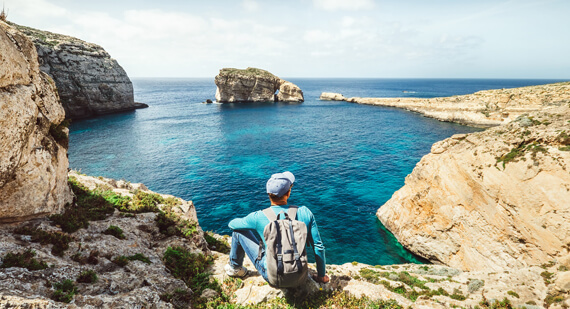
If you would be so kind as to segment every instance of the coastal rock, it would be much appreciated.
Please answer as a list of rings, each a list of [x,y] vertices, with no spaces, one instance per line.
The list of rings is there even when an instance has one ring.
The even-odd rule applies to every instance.
[[[60,211],[66,203],[71,202],[71,193],[67,185],[67,171],[68,165],[67,152],[68,130],[62,123],[65,115],[52,79],[40,71],[35,47],[27,37],[6,23],[0,21],[0,86],[0,222],[20,221]]]
[[[319,99],[321,100],[336,101],[345,101],[346,99],[342,94],[338,93],[322,92]]]
[[[36,47],[40,63],[40,69],[52,77],[57,87],[67,118],[76,119],[111,113],[129,111],[146,106],[134,103],[133,86],[124,69],[100,46],[67,36],[22,26],[14,25],[21,31],[31,38]]]
[[[215,78],[215,82],[217,86],[216,97],[217,102],[224,103],[251,102],[274,102],[278,101],[293,102],[303,102],[303,93],[297,86],[278,77],[267,71],[255,68],[248,68],[244,70],[229,68],[223,68]],[[275,94],[279,89],[279,94]]]
[[[420,113],[428,117],[434,118],[442,121],[455,122],[468,125],[482,127],[490,127],[508,123],[522,114],[564,105],[570,103],[570,82],[507,89],[487,90],[465,95],[425,99],[421,98],[363,98],[359,97],[343,98],[337,97],[348,102],[372,105],[396,107]],[[327,98],[332,94],[327,93]]]
[[[564,106],[522,116],[509,124],[466,135],[457,135],[433,145],[431,153],[423,157],[405,181],[405,185],[393,195],[391,199],[378,210],[377,215],[381,221],[407,249],[433,262],[465,270],[501,270],[539,264],[568,256],[570,247],[570,145],[569,129],[570,107]]]

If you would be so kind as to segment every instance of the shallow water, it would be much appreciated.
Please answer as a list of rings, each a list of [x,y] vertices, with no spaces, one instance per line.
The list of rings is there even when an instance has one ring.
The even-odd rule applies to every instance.
[[[551,82],[523,80],[327,79],[289,79],[303,89],[306,101],[302,104],[270,103],[246,104],[200,104],[207,99],[213,99],[216,89],[212,79],[133,79],[136,101],[147,103],[151,107],[134,112],[76,121],[70,127],[70,167],[88,174],[145,183],[153,191],[175,195],[194,202],[202,228],[224,234],[230,234],[227,224],[231,219],[268,206],[264,183],[272,173],[290,170],[297,178],[290,200],[291,204],[308,206],[315,215],[326,247],[327,262],[337,264],[354,261],[372,264],[389,264],[419,261],[400,246],[394,238],[379,222],[374,213],[404,184],[404,179],[423,155],[429,153],[432,144],[457,133],[473,132],[479,129],[439,121],[398,109],[318,100],[321,91],[340,92],[346,96],[381,97],[407,96],[429,97],[471,93],[479,90],[513,87]]]

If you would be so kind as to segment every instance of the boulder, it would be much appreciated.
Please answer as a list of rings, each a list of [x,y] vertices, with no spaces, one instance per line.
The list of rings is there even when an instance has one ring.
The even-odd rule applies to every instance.
[[[20,221],[61,211],[65,204],[73,200],[67,181],[68,160],[67,155],[68,129],[62,124],[65,115],[56,90],[54,82],[50,77],[39,70],[38,58],[34,45],[26,36],[10,25],[0,21],[0,86],[0,222]]]
[[[526,115],[509,124],[466,135],[457,135],[433,145],[431,153],[423,157],[405,181],[405,185],[392,196],[377,212],[378,218],[396,237],[404,247],[432,262],[466,270],[500,270],[544,263],[567,256],[570,243],[570,140],[567,133],[570,116],[570,107],[566,106]]]
[[[291,102],[303,102],[303,94],[299,87],[278,77],[267,71],[255,68],[248,68],[244,70],[231,68],[223,68],[215,78],[215,82],[217,86],[216,97],[217,102],[222,103],[257,102],[274,102],[278,101]],[[275,94],[279,89],[279,94]]]
[[[346,99],[342,94],[338,93],[322,92],[320,96],[320,100],[331,101],[346,101]]]
[[[13,25],[31,38],[36,47],[40,63],[40,69],[52,77],[57,87],[67,118],[76,119],[118,112],[129,111],[146,106],[134,103],[133,86],[124,69],[100,46],[77,39],[72,37],[22,26]]]

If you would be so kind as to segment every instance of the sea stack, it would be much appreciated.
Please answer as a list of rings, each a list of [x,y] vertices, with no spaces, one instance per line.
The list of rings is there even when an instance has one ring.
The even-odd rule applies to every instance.
[[[65,115],[52,79],[46,74],[39,70],[38,57],[33,43],[24,35],[16,29],[5,23],[0,21],[0,198],[0,223],[22,221],[61,211],[65,204],[72,202],[72,195],[67,183],[68,160],[67,156],[68,130],[63,123]]]
[[[54,79],[67,118],[76,119],[132,110],[147,106],[134,102],[133,86],[125,71],[101,46],[83,41],[76,38],[12,24],[31,39],[35,45],[39,59],[41,71],[46,73]]]
[[[304,102],[303,93],[299,87],[292,83],[284,80],[265,70],[254,68],[241,69],[227,68],[223,68],[215,78],[215,82],[217,86],[216,97],[217,102],[222,103],[255,102]]]

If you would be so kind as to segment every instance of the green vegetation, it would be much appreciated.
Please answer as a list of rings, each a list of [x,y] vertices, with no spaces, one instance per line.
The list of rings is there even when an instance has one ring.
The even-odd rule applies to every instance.
[[[519,294],[513,291],[507,291],[507,294],[514,297],[519,298],[521,297],[518,295]]]
[[[171,303],[174,307],[175,308],[179,309],[186,308],[190,308],[190,306],[192,299],[192,293],[190,290],[182,289],[177,289],[172,293],[165,293],[161,295],[160,294],[160,299],[163,301]]]
[[[562,147],[559,147],[559,150],[562,151],[570,151],[570,146],[566,146]]]
[[[502,162],[503,168],[504,170],[506,163],[510,162],[514,162],[518,161],[518,158],[522,157],[524,161],[524,156],[527,152],[531,153],[533,159],[535,159],[538,152],[545,153],[549,151],[544,147],[536,142],[534,142],[527,144],[523,142],[518,146],[514,148],[508,153],[502,156],[497,158],[496,164]]]
[[[64,130],[68,128],[70,124],[70,120],[66,119],[59,124],[58,125],[52,124],[49,131],[50,134],[58,144],[62,145],[66,150],[69,146],[69,140],[68,133]]]
[[[551,283],[551,279],[554,277],[554,273],[548,272],[549,271],[545,271],[540,274],[543,278],[545,284],[547,285]]]
[[[75,177],[72,176],[68,178],[68,182],[76,197],[73,205],[67,205],[63,214],[57,214],[49,217],[55,224],[60,226],[63,231],[68,233],[72,233],[82,228],[87,228],[89,225],[89,221],[102,220],[114,212],[113,204],[109,203],[100,193],[92,191],[77,181]]]
[[[165,208],[166,211],[160,211],[155,220],[160,232],[168,236],[178,236],[190,238],[198,232],[196,222],[192,222],[188,220],[182,218],[178,215],[171,211],[166,207]]]
[[[237,75],[237,74],[241,75],[252,76],[267,77],[271,77],[276,78],[276,76],[269,72],[265,70],[254,68],[248,67],[247,69],[225,68],[221,70],[220,71],[220,75]]]
[[[228,243],[222,240],[218,240],[218,239],[214,237],[212,232],[206,232],[205,234],[204,232],[204,237],[208,245],[208,248],[211,250],[227,254],[230,252],[230,247]]]
[[[502,301],[498,301],[498,300],[491,303],[483,296],[483,300],[478,304],[483,308],[488,309],[512,309],[514,308],[511,303],[509,299],[505,297]]]
[[[2,259],[2,263],[0,266],[0,268],[5,268],[16,267],[25,268],[31,271],[44,269],[48,268],[48,264],[42,261],[41,262],[35,259],[36,252],[31,249],[27,249],[27,250],[21,253],[7,253]]]
[[[79,252],[78,252],[71,256],[71,259],[81,264],[82,265],[89,264],[93,265],[97,265],[99,261],[98,259],[99,253],[100,252],[96,250],[92,250],[88,256],[84,256]]]
[[[119,239],[126,239],[125,235],[123,234],[123,230],[119,227],[117,226],[111,225],[102,233],[104,234],[111,235]]]
[[[564,300],[564,295],[562,294],[547,294],[547,295],[544,301],[545,303],[545,307],[547,307],[548,308],[551,304],[561,302]]]
[[[94,270],[88,270],[80,273],[76,280],[79,283],[95,283],[98,279],[98,277]]]
[[[52,299],[59,302],[70,303],[73,298],[73,297],[78,291],[77,287],[74,284],[72,280],[66,279],[61,282],[53,284],[54,289],[55,287],[55,292],[52,294],[51,299]]]
[[[73,239],[70,235],[60,232],[47,232],[41,229],[37,228],[32,228],[26,226],[14,229],[14,233],[24,235],[31,235],[31,242],[38,242],[43,245],[52,244],[52,248],[51,253],[57,256],[63,256],[64,251],[69,248],[69,244]]]
[[[567,271],[569,270],[567,266],[563,265],[561,265],[558,267],[558,271],[561,272]]]

